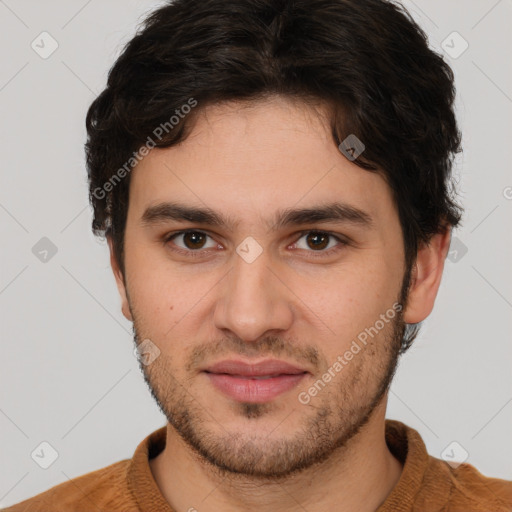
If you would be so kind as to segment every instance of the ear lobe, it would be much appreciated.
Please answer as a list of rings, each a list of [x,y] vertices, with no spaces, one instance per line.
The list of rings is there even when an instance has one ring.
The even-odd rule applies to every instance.
[[[428,243],[422,245],[418,250],[416,261],[411,273],[411,283],[404,313],[404,322],[411,324],[415,324],[425,320],[432,311],[439,288],[444,268],[444,263],[449,249],[451,238],[451,228],[447,227],[443,231],[432,236]]]
[[[109,246],[110,254],[110,260],[111,266],[116,282],[116,283],[121,300],[121,307],[123,315],[130,321],[134,321],[130,310],[124,278],[114,253],[113,244],[111,237],[107,237],[107,241]]]

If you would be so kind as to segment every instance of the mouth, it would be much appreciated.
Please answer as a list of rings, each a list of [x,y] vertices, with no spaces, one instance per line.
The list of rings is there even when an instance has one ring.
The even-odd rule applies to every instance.
[[[242,402],[265,403],[292,389],[310,373],[306,370],[280,360],[267,360],[256,363],[247,363],[237,360],[226,360],[209,367],[203,371],[215,388],[226,396],[236,401]]]

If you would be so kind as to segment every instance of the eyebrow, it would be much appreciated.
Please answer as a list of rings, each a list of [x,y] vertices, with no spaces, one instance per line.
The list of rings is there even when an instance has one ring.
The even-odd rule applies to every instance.
[[[273,222],[268,223],[271,232],[288,227],[314,223],[334,223],[353,224],[368,228],[373,227],[373,218],[366,212],[353,206],[339,202],[331,202],[333,203],[315,205],[305,208],[292,209],[288,208],[277,212]],[[225,228],[232,230],[239,224],[239,220],[226,216],[207,207],[195,207],[173,202],[165,202],[148,207],[144,212],[141,218],[142,224],[148,226],[168,221],[189,222]]]

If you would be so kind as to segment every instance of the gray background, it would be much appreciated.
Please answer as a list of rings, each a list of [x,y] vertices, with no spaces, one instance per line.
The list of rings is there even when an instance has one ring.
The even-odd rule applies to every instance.
[[[91,234],[83,151],[85,110],[105,85],[107,71],[145,14],[159,4],[150,0],[72,1],[0,0],[0,68],[1,158],[0,214],[2,247],[0,285],[1,336],[0,389],[0,506],[7,506],[45,490],[58,483],[131,456],[144,436],[166,423],[145,385],[133,352],[131,324],[122,317],[117,292],[109,266],[107,246]],[[464,133],[464,154],[458,159],[455,171],[466,210],[463,227],[454,234],[459,241],[447,264],[436,305],[413,348],[403,358],[390,395],[388,417],[400,420],[420,431],[430,453],[437,457],[455,440],[469,453],[468,461],[486,475],[512,480],[512,339],[512,240],[510,229],[512,206],[512,123],[512,75],[510,63],[512,0],[418,0],[404,3],[429,35],[431,46],[442,52],[442,42],[455,30],[469,43],[469,48],[457,58],[446,57],[455,71],[458,90],[457,114]],[[48,469],[42,469],[30,456],[43,440],[48,442],[60,455]],[[45,60],[30,47],[44,30],[58,42],[59,48]],[[45,236],[57,247],[57,254],[43,253]],[[461,49],[461,40],[448,38],[452,53]]]

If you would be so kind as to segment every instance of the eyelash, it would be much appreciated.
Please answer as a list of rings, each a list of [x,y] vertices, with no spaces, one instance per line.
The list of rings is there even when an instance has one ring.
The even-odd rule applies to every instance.
[[[319,234],[328,236],[335,239],[340,244],[327,250],[319,251],[312,251],[314,250],[307,251],[315,258],[322,258],[340,250],[349,243],[349,242],[334,234],[327,231],[313,230],[307,230],[299,233],[299,237],[296,243],[305,235],[310,234]],[[204,253],[212,249],[204,250],[199,249],[197,250],[187,250],[177,247],[179,248],[173,247],[172,251],[185,256],[195,258],[200,257],[204,257]],[[190,229],[182,231],[170,233],[164,237],[164,242],[166,245],[176,237],[189,233],[198,233],[206,236],[212,238],[207,232]]]

